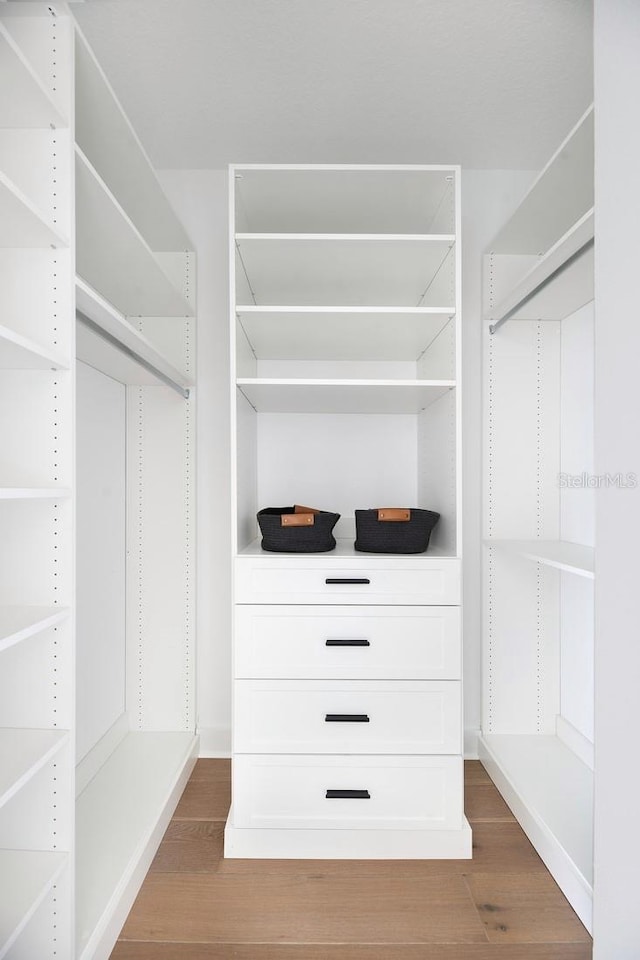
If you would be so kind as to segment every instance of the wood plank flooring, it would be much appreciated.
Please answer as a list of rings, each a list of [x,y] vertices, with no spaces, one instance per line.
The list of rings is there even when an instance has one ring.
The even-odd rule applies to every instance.
[[[472,861],[329,861],[225,860],[223,856],[223,832],[230,799],[230,766],[226,760],[199,760],[111,956],[111,960],[590,960],[592,953],[588,935],[480,764],[472,761],[465,764],[465,809],[473,828],[474,854]]]

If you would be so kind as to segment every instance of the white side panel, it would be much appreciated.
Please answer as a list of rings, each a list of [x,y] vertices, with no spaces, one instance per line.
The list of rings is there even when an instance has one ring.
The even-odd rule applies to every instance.
[[[72,724],[72,694],[71,679],[73,668],[70,646],[71,623],[65,622],[2,652],[0,676],[0,726],[68,729]]]
[[[456,407],[456,391],[451,391],[418,414],[418,507],[438,512],[441,516],[431,536],[430,545],[455,553],[457,543],[456,508],[457,504],[456,435],[457,412]]]
[[[594,584],[591,580],[562,573],[560,597],[561,641],[561,716],[568,721],[588,740],[593,742],[594,732],[594,657],[593,645],[594,627]]]
[[[258,509],[257,444],[257,434],[258,416],[241,392],[236,391],[237,415],[237,491],[233,492],[237,499],[237,528],[238,550],[242,549],[255,539],[258,531],[256,515]]]
[[[71,441],[71,429],[66,417],[59,416],[60,407],[69,405],[70,377],[64,372],[4,370],[0,382],[0,408],[3,412],[0,422],[0,485],[21,487],[54,486],[70,487],[71,473],[69,459],[59,457],[61,446],[69,450]]]
[[[69,276],[70,254],[68,250],[0,248],[0,274],[2,278],[0,297],[3,324],[46,347],[54,348],[65,357],[71,357],[71,330],[66,318],[72,315],[71,297],[73,288],[71,282],[64,282],[63,278]]]
[[[126,552],[125,534],[126,516],[126,387],[81,363],[77,367],[77,600],[77,761],[81,760],[125,710],[125,574]]]

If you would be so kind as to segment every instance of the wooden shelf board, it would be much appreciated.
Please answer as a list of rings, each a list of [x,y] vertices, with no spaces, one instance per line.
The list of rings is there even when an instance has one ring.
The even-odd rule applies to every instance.
[[[5,174],[0,171],[0,246],[9,246],[19,248],[56,248],[68,246],[68,239],[59,232],[54,225]]]
[[[69,731],[32,729],[0,728],[0,808],[11,799],[69,740]]]
[[[179,251],[193,248],[183,228],[169,203],[146,153],[105,76],[80,31],[77,31],[75,77],[76,116],[75,133],[78,146],[98,171],[105,183],[131,217],[153,251]]]
[[[235,308],[238,320],[257,359],[388,360],[416,360],[443,329],[455,314],[454,307],[430,308],[396,308],[328,307],[324,309],[313,307],[263,307],[240,305]]]
[[[71,495],[71,491],[67,488],[57,488],[7,487],[0,487],[0,500],[50,499],[55,500],[68,499]]]
[[[590,579],[594,579],[594,548],[583,545],[564,541],[522,540],[494,540],[488,539],[484,541],[486,545],[519,555],[527,559]]]
[[[319,306],[340,303],[347,306],[405,306],[432,305],[428,300],[423,304],[422,299],[436,277],[451,273],[452,279],[454,265],[452,236],[328,235],[247,235],[236,236],[237,275],[246,273],[256,304],[313,305]],[[453,286],[452,280],[447,286],[451,294]]]
[[[99,945],[108,953],[123,923],[185,784],[197,751],[197,737],[187,732],[154,733],[150,732],[135,732],[127,735],[78,798],[76,810],[77,959],[93,957]],[[100,871],[96,872],[96,863],[102,864]]]
[[[70,369],[70,364],[56,350],[52,350],[37,343],[5,326],[0,325],[0,369]]]
[[[548,289],[537,294],[517,313],[515,318],[529,319],[562,319],[593,299],[593,251],[584,253],[564,274],[553,280]],[[557,269],[594,236],[594,211],[592,207],[540,258],[487,315],[487,319],[496,320],[505,315],[527,296],[534,291]],[[575,274],[580,270],[581,283],[575,283]]]
[[[8,880],[3,886],[2,907],[0,914],[0,958],[5,957],[24,929],[68,863],[68,855],[64,853],[40,851],[0,850],[0,875]]]
[[[424,233],[431,229],[436,220],[442,220],[450,226],[452,204],[447,202],[452,197],[456,168],[434,167],[410,167],[396,168],[323,165],[300,168],[276,166],[267,169],[251,166],[234,168],[238,223],[244,229],[256,231],[278,230],[295,232],[304,229],[320,232],[359,232]]]
[[[282,413],[335,413],[410,414],[417,413],[455,387],[455,381],[370,381],[364,380],[258,379],[243,378],[236,381],[238,387],[257,412]]]
[[[185,388],[193,385],[192,379],[182,370],[172,364],[170,360],[154,347],[150,340],[136,330],[131,323],[105,299],[80,278],[76,278],[76,307],[108,334],[114,337],[126,347],[167,377]],[[80,323],[77,328],[76,347],[77,359],[128,385],[162,385],[162,381],[146,368]]]
[[[593,879],[593,772],[557,737],[549,735],[485,734],[480,739],[480,757],[546,864],[585,924],[590,927],[590,907]]]
[[[193,316],[193,310],[165,273],[154,253],[131,220],[81,150],[76,146],[76,197],[77,271],[79,276],[125,316]]]
[[[48,606],[0,606],[0,651],[4,650],[64,621],[69,615],[69,608]]]
[[[52,124],[57,127],[66,125],[67,121],[60,113],[46,88],[5,26],[0,21],[0,90],[10,91],[10,95],[3,97],[0,106],[0,128],[47,128]]]
[[[341,561],[350,558],[356,561],[365,557],[370,561],[372,559],[380,561],[384,564],[409,560],[427,561],[431,559],[440,559],[445,558],[456,559],[456,554],[431,545],[425,553],[408,555],[383,555],[376,553],[361,552],[354,549],[354,540],[350,538],[336,538],[336,549],[323,553],[293,554],[264,551],[261,546],[261,538],[258,537],[237,553],[239,557],[260,557],[267,560],[280,557],[294,556],[303,562],[307,559],[312,560],[319,560],[331,562],[333,557]]]

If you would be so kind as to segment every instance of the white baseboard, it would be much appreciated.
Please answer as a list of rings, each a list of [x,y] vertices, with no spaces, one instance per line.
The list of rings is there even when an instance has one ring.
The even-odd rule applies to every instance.
[[[230,728],[222,727],[215,727],[211,728],[200,728],[198,731],[200,739],[200,745],[199,758],[229,758],[231,755],[231,732]]]

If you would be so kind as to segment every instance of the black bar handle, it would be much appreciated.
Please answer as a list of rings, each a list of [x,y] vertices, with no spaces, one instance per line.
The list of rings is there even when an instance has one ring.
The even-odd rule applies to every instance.
[[[329,713],[325,715],[325,722],[338,722],[369,723],[370,721],[368,714],[351,714]]]
[[[370,799],[370,794],[368,790],[364,789],[326,789],[325,799]]]
[[[371,583],[369,578],[325,578],[325,584],[330,585],[367,585]]]
[[[370,641],[366,639],[356,638],[328,638],[325,642],[326,647],[370,647]]]

